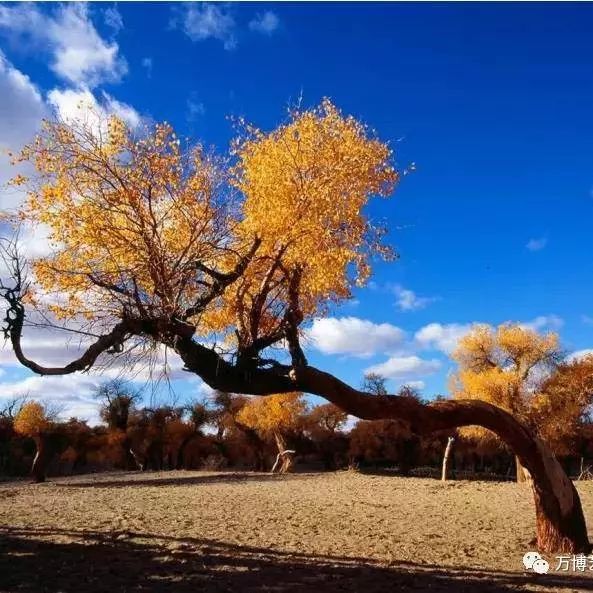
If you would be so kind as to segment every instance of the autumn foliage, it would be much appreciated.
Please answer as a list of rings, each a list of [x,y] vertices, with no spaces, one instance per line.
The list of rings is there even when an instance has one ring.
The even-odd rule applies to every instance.
[[[24,404],[19,411],[14,419],[14,428],[15,432],[22,435],[31,437],[38,436],[49,428],[50,425],[45,408],[42,404],[36,401],[29,401]]]
[[[237,415],[237,419],[243,424],[258,431],[264,436],[272,435],[276,433],[288,433],[296,430],[306,407],[302,393],[291,393],[274,395],[264,398],[255,398],[246,403]]]
[[[390,194],[398,177],[390,162],[391,150],[354,118],[344,116],[330,101],[324,101],[317,109],[290,112],[289,122],[268,134],[244,123],[227,159],[215,157],[199,146],[187,146],[168,124],[158,124],[137,137],[116,115],[97,125],[96,118],[46,122],[42,134],[15,159],[32,163],[37,173],[30,180],[20,176],[13,183],[26,186],[29,198],[13,220],[48,227],[53,254],[33,261],[35,281],[26,298],[63,319],[86,319],[99,324],[126,314],[150,319],[175,317],[193,323],[199,336],[209,336],[215,331],[248,360],[286,335],[287,323],[295,329],[304,319],[322,311],[329,301],[347,298],[353,285],[367,281],[372,254],[390,255],[390,250],[381,243],[382,230],[372,225],[362,211],[370,196]],[[240,266],[240,278],[226,290],[221,277]],[[249,251],[249,262],[241,259]]]

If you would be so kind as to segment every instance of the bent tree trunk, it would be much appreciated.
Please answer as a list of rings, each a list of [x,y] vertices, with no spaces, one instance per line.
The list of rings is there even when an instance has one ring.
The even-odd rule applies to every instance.
[[[443,458],[442,466],[442,470],[441,481],[447,481],[449,472],[449,462],[450,456],[454,441],[454,437],[449,437],[445,450]]]
[[[412,431],[420,434],[472,425],[482,426],[497,434],[514,452],[531,475],[536,514],[537,547],[544,553],[588,553],[590,549],[584,517],[578,493],[558,462],[543,443],[509,413],[493,405],[477,400],[447,400],[423,404],[413,398],[404,396],[377,396],[358,391],[332,375],[310,366],[258,369],[248,374],[220,357],[213,351],[188,338],[178,337],[173,345],[189,370],[196,373],[213,388],[229,392],[264,395],[298,390],[325,398],[348,413],[365,420],[388,419],[400,419],[408,422]]]

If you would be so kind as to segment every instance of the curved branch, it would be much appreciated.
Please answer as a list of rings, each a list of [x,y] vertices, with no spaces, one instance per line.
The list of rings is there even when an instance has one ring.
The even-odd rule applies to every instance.
[[[92,344],[88,348],[80,357],[64,366],[60,367],[45,367],[26,357],[21,346],[22,323],[11,319],[11,325],[8,330],[15,355],[18,361],[23,365],[39,375],[65,375],[80,371],[85,371],[89,369],[93,366],[100,354],[109,351],[121,351],[122,345],[128,333],[127,325],[124,321],[115,325],[111,332],[100,337]]]

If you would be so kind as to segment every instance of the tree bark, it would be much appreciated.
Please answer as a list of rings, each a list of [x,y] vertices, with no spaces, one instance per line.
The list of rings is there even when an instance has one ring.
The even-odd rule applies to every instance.
[[[36,454],[34,458],[31,470],[31,473],[35,482],[40,483],[45,482],[48,468],[51,458],[50,444],[49,444],[47,435],[42,434],[34,437],[34,439],[36,446]]]
[[[449,459],[450,455],[453,445],[454,441],[454,437],[449,437],[448,440],[443,457],[441,481],[447,481],[448,477],[449,467]]]
[[[520,459],[515,455],[516,473],[516,479],[517,483],[524,483],[530,481],[530,475],[528,471],[522,464]]]
[[[279,474],[289,473],[292,469],[293,463],[293,459],[295,452],[294,450],[288,450],[286,447],[286,440],[282,434],[275,432],[274,437],[278,451],[278,455],[270,473],[275,473],[277,469]]]

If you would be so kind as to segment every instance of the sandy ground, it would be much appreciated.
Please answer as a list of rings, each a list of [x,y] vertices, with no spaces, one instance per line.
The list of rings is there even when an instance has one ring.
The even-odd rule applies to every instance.
[[[83,593],[133,591],[209,592],[294,591],[350,591],[368,593],[392,591],[593,591],[593,571],[565,573],[554,571],[559,561],[549,557],[552,570],[545,576],[524,571],[521,559],[534,535],[534,512],[529,487],[510,483],[454,482],[442,484],[436,480],[367,475],[350,472],[280,476],[251,473],[166,472],[107,474],[56,479],[40,486],[21,482],[0,483],[0,591]],[[578,484],[589,525],[593,527],[593,482]]]

